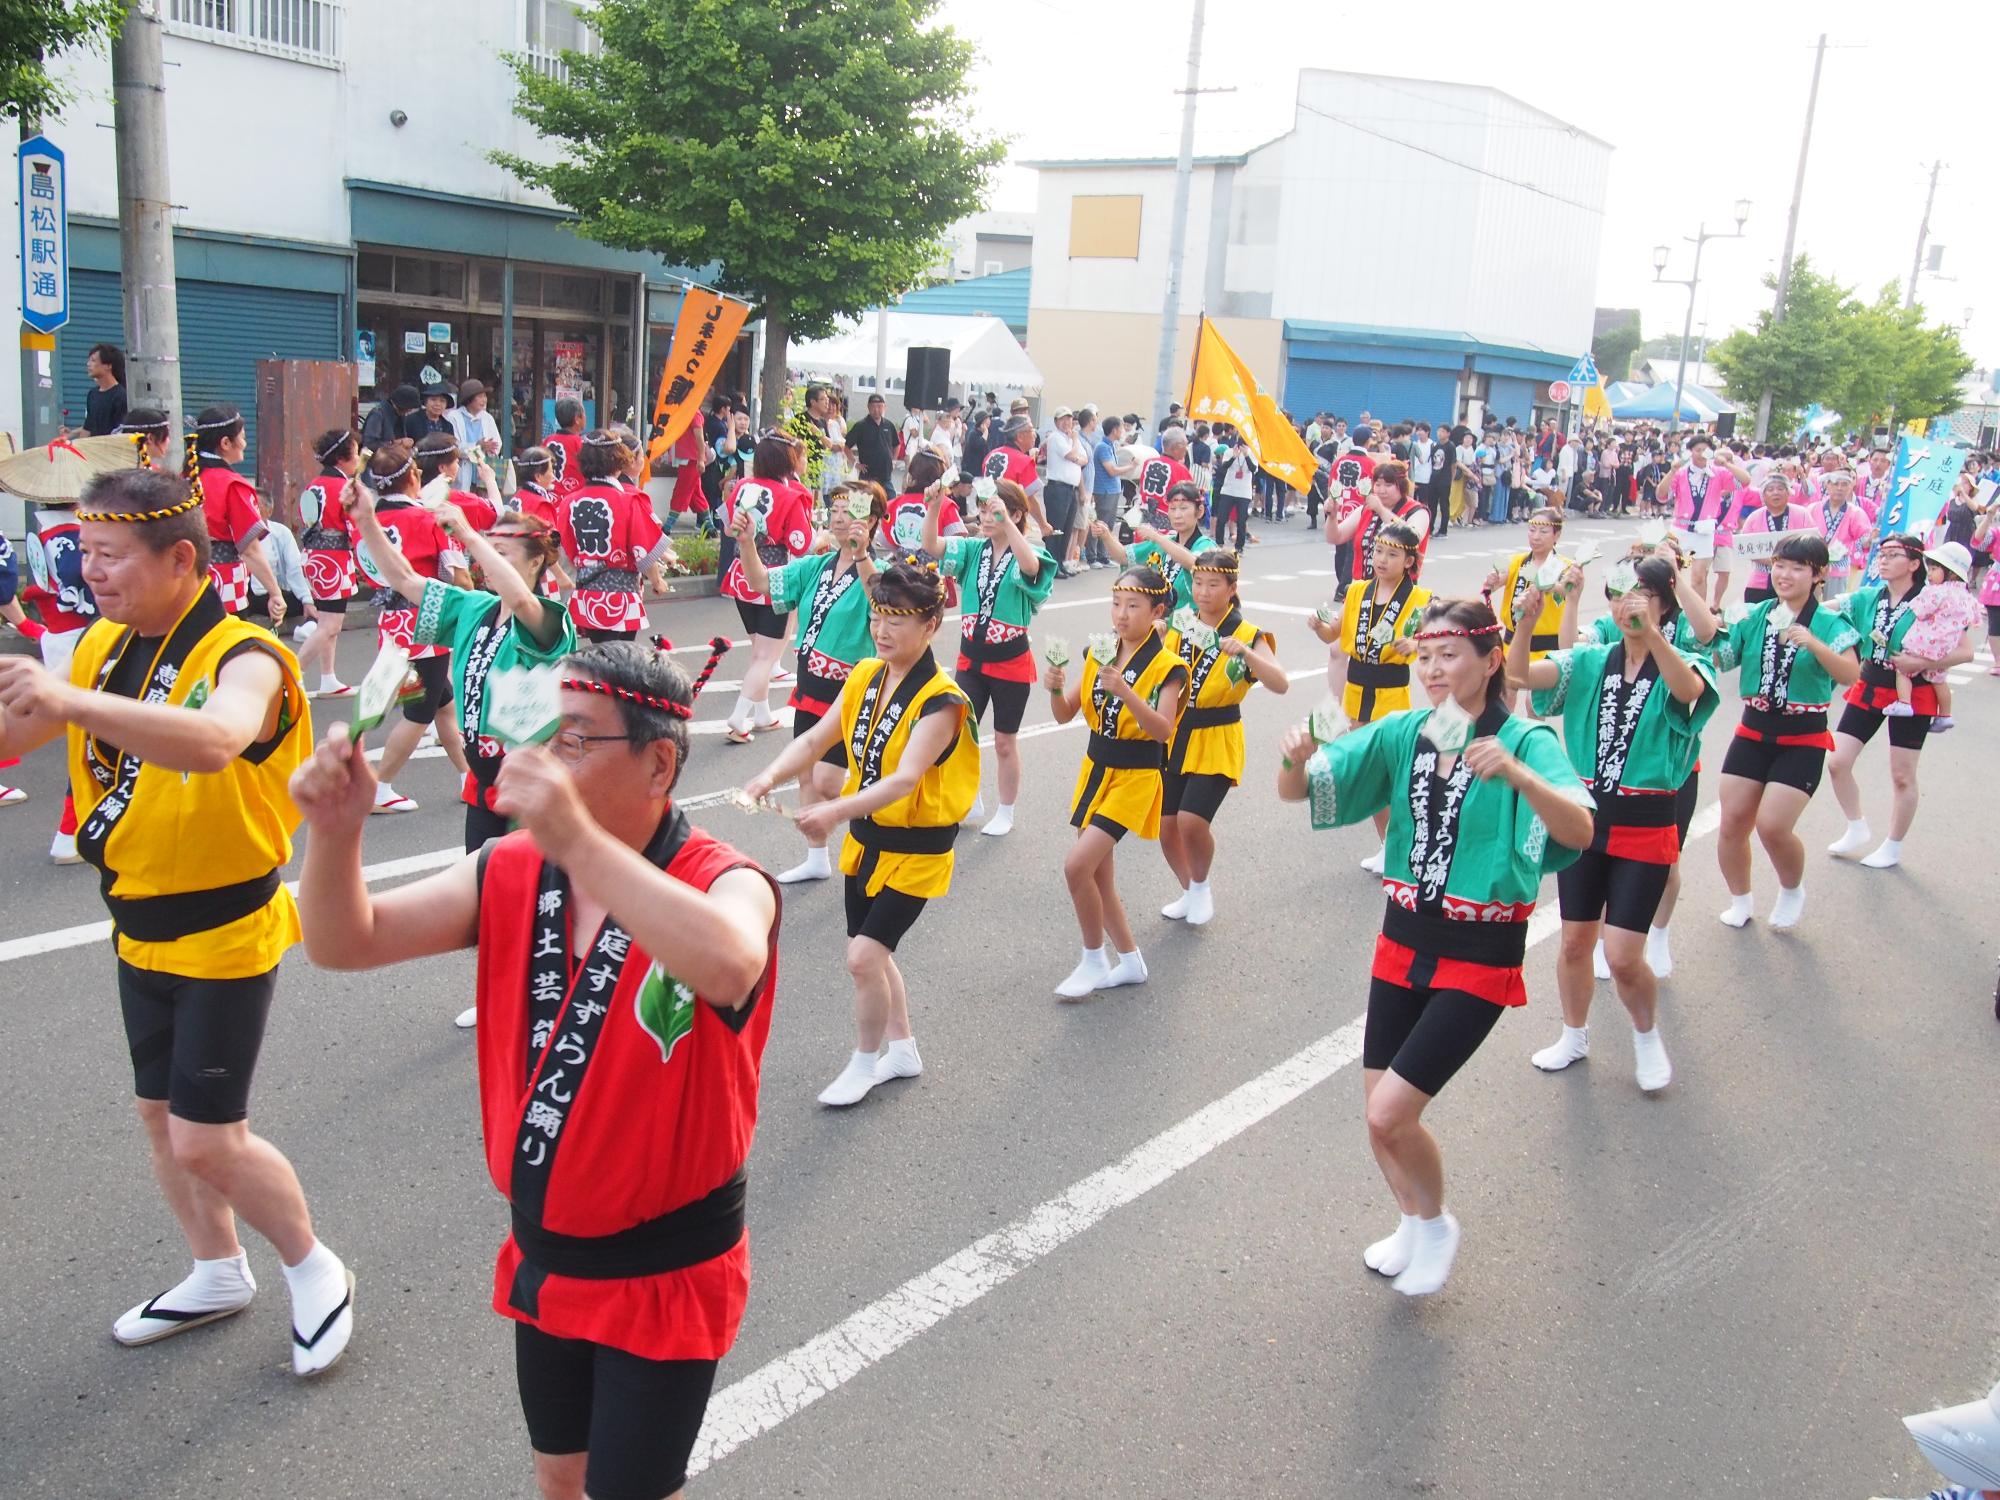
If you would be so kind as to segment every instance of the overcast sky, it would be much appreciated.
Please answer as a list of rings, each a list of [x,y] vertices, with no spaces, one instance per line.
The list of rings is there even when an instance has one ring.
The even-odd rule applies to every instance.
[[[1747,239],[1708,244],[1694,320],[1717,338],[1770,302],[1759,280],[1778,265],[1819,30],[1829,34],[1797,242],[1818,266],[1870,295],[1886,281],[1907,282],[1932,159],[1944,159],[1929,239],[1945,247],[1944,280],[1920,276],[1918,294],[1934,320],[1961,323],[1973,308],[1965,343],[1982,365],[2000,364],[2000,194],[1976,188],[2000,125],[1993,68],[2000,57],[2000,6],[1964,3],[1915,26],[1920,13],[1840,0],[1799,7],[1741,3],[1678,25],[1620,19],[1618,6],[1578,7],[1564,21],[1461,0],[1361,8],[1295,0],[1226,0],[1208,5],[1201,84],[1238,91],[1201,96],[1197,152],[1239,151],[1291,128],[1297,67],[1323,67],[1493,85],[1614,144],[1599,264],[1597,304],[1640,307],[1647,337],[1681,330],[1686,289],[1652,284],[1652,246],[1673,246],[1668,275],[1687,276],[1697,224],[1729,229],[1736,198],[1753,200]],[[1015,157],[1174,154],[1193,0],[1009,0],[944,0],[942,14],[981,47],[978,111],[986,128],[1012,137]],[[1033,209],[1034,174],[1014,168],[1001,174],[994,208]],[[1051,61],[1065,52],[1080,60],[1078,81],[1059,106],[1050,101]]]

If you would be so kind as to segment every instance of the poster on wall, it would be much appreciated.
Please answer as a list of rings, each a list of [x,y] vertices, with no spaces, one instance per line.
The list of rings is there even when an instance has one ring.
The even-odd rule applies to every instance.
[[[428,339],[431,344],[449,344],[452,340],[452,333],[451,324],[447,322],[430,322],[428,326]]]
[[[426,341],[423,332],[416,330],[409,330],[403,334],[403,353],[420,355],[426,352]]]
[[[369,329],[357,329],[355,335],[354,361],[356,368],[357,390],[371,389],[377,381],[376,358],[376,336],[374,331]]]
[[[556,399],[583,399],[585,349],[582,341],[555,341],[549,345],[552,364],[552,383]]]

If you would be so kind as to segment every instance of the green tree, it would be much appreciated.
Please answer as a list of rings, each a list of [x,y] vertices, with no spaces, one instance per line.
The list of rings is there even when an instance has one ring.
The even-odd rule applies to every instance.
[[[1894,286],[1885,287],[1873,303],[1862,302],[1851,289],[1813,270],[1806,255],[1795,260],[1782,323],[1763,311],[1753,330],[1736,330],[1710,351],[1731,398],[1753,407],[1767,388],[1773,396],[1772,431],[1790,431],[1806,407],[1817,401],[1856,427],[1881,419],[1911,420],[1943,415],[1959,406],[1958,384],[1973,367],[1952,328],[1926,325],[1921,309],[1903,309]],[[1773,276],[1764,283],[1775,290]]]
[[[54,55],[81,46],[94,46],[115,36],[124,19],[128,0],[0,0],[0,117],[36,122],[58,114],[74,92],[48,73],[47,62]]]
[[[511,59],[519,85],[517,111],[559,149],[549,162],[498,152],[494,159],[577,214],[579,231],[609,246],[653,252],[711,275],[718,288],[751,299],[766,321],[763,410],[774,416],[784,396],[789,342],[828,334],[839,319],[885,303],[917,284],[946,250],[945,230],[980,206],[1004,147],[965,128],[973,48],[949,27],[931,23],[939,0],[602,0],[589,19],[603,41],[600,55],[564,54],[568,79],[545,76],[522,56]]]
[[[1641,345],[1643,337],[1639,317],[1635,311],[1625,323],[1608,328],[1593,339],[1591,349],[1598,371],[1606,382],[1629,380],[1631,361]]]

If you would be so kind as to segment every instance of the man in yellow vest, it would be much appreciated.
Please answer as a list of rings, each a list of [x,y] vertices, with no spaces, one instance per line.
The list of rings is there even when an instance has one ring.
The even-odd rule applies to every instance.
[[[209,541],[198,492],[175,474],[133,469],[96,479],[77,508],[84,570],[101,614],[78,643],[67,682],[25,657],[0,657],[0,755],[24,753],[65,734],[81,856],[97,867],[115,933],[120,1000],[155,1176],[190,1245],[195,1265],[184,1281],[119,1317],[112,1335],[129,1346],[153,1342],[243,1310],[256,1290],[234,1223],[238,1213],[281,1252],[291,1299],[293,1371],[317,1375],[342,1354],[352,1332],[352,1275],[318,1239],[291,1163],[247,1126],[248,1093],[282,954],[300,938],[296,905],[280,880],[299,818],[286,786],[312,745],[308,712],[293,656],[268,633],[229,613],[208,581]]]

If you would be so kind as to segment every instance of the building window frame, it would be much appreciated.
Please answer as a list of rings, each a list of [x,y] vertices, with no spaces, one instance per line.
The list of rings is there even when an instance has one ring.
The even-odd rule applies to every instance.
[[[519,12],[519,39],[522,52],[539,75],[568,82],[568,68],[563,55],[567,50],[595,57],[601,53],[601,39],[587,18],[595,8],[594,0],[524,0]],[[574,30],[574,45],[551,36],[562,26],[551,27],[551,18],[557,18]]]
[[[325,68],[342,69],[348,0],[166,0],[161,18],[166,31],[175,36]]]

